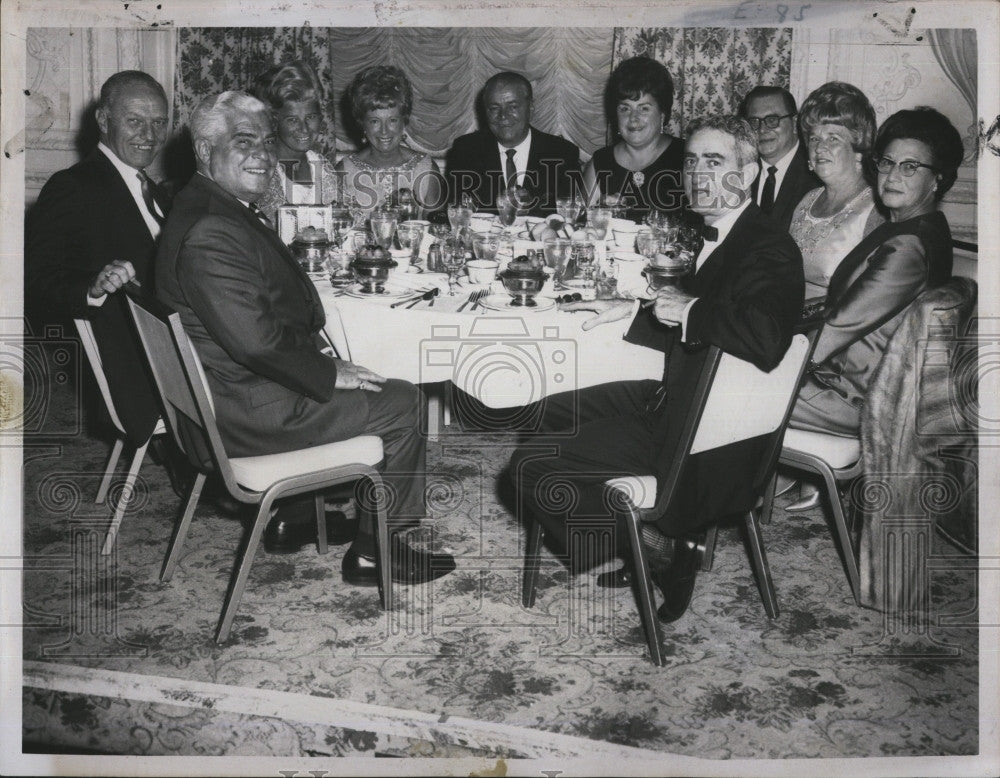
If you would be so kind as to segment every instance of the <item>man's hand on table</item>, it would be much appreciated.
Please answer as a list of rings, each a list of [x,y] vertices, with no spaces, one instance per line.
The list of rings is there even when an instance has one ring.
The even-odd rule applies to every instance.
[[[105,295],[114,293],[128,282],[136,277],[136,272],[131,262],[126,260],[115,260],[100,270],[92,282],[88,290],[89,298],[100,298]]]
[[[584,321],[581,326],[586,331],[598,326],[626,318],[631,314],[633,307],[633,302],[629,300],[595,300],[589,301],[581,301],[560,304],[559,310],[566,311],[590,311],[596,313],[597,315]]]
[[[335,388],[342,389],[360,389],[365,391],[382,392],[381,384],[386,382],[386,378],[368,369],[346,361],[339,361],[337,365],[337,375]]]

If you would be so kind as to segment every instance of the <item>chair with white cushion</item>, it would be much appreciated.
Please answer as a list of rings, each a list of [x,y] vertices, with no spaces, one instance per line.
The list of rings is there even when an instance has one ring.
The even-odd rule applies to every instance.
[[[118,433],[111,452],[94,502],[100,504],[106,500],[111,481],[114,475],[126,441],[126,434],[112,398],[101,358],[90,320],[77,318],[74,323],[111,421]],[[134,491],[136,481],[149,444],[148,440],[135,450],[101,551],[101,555],[108,555],[113,547],[125,513]],[[166,428],[161,417],[156,423],[150,439],[154,436],[167,434]]]
[[[657,617],[650,571],[642,538],[642,523],[654,521],[665,514],[675,497],[687,457],[703,452],[760,436],[769,436],[766,450],[752,483],[757,487],[754,503],[762,493],[765,511],[769,511],[774,492],[774,470],[782,436],[817,335],[814,330],[810,335],[796,334],[780,365],[768,373],[713,346],[709,350],[688,415],[666,478],[659,491],[655,476],[614,478],[606,482],[608,502],[626,516],[639,609],[652,661],[660,667],[665,663],[660,625]],[[768,617],[777,617],[777,602],[762,540],[758,519],[752,503],[746,507],[745,520],[750,557]],[[525,607],[533,607],[538,574],[539,552],[543,531],[542,525],[529,519],[525,564],[522,585],[522,602]]]
[[[217,473],[229,494],[239,502],[257,505],[256,517],[241,549],[216,632],[215,641],[222,642],[228,638],[260,540],[268,521],[273,503],[280,498],[306,493],[315,493],[319,553],[327,553],[323,490],[337,485],[367,479],[376,494],[383,490],[379,467],[383,460],[382,438],[370,435],[284,453],[231,459],[225,452],[215,418],[214,407],[202,364],[180,321],[179,315],[132,285],[126,287],[129,305],[166,411],[167,423],[177,442],[198,472],[184,511],[176,525],[160,577],[169,581],[175,569],[208,471]],[[391,600],[388,530],[383,501],[375,500],[375,510],[379,598],[384,609]]]

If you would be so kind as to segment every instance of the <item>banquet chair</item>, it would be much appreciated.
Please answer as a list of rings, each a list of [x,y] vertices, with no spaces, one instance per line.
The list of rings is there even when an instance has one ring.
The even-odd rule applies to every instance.
[[[106,500],[109,488],[126,441],[126,434],[111,395],[107,379],[90,320],[77,318],[74,323],[86,356],[101,394],[111,421],[118,433],[108,459],[95,501],[98,505]],[[149,439],[135,450],[128,470],[123,488],[115,508],[101,551],[101,555],[108,555],[115,543],[120,526],[134,491],[136,481],[149,444]],[[163,435],[167,432],[162,418],[158,418],[151,436]]]
[[[246,585],[247,579],[274,502],[279,498],[314,492],[319,554],[327,553],[323,490],[344,483],[366,480],[376,496],[384,489],[378,468],[383,460],[382,439],[371,435],[277,454],[232,458],[224,450],[215,416],[214,405],[201,361],[180,322],[179,314],[144,293],[135,285],[126,285],[128,303],[163,403],[169,427],[179,446],[198,471],[182,515],[177,522],[160,575],[161,582],[170,580],[178,563],[184,542],[208,472],[215,472],[228,493],[239,502],[257,506],[256,517],[239,553],[215,635],[216,643],[227,640]],[[375,499],[373,508],[375,513],[379,596],[383,609],[391,603],[388,530],[384,501]]]
[[[865,604],[862,577],[842,496],[852,482],[865,474],[864,430],[866,423],[894,430],[901,440],[905,435],[935,441],[929,430],[915,430],[917,409],[921,404],[920,392],[925,392],[926,366],[937,367],[936,359],[914,353],[916,349],[925,351],[931,342],[930,337],[940,338],[946,332],[945,343],[950,339],[958,343],[975,306],[976,288],[974,281],[961,277],[953,277],[947,284],[924,292],[913,301],[903,314],[899,325],[887,344],[880,363],[873,375],[863,416],[861,437],[849,437],[791,428],[787,430],[779,457],[779,464],[820,475],[852,593],[857,604]],[[914,378],[917,395],[912,402],[904,402],[899,395],[900,383]],[[767,522],[773,505],[768,504],[761,520]],[[872,412],[873,398],[877,397],[884,398],[877,404],[879,411]],[[943,408],[946,415],[951,407],[946,396]],[[921,343],[914,339],[915,332],[928,341]],[[903,357],[914,357],[912,365]],[[936,340],[936,347],[941,348],[941,340]]]
[[[658,495],[656,476],[620,477],[605,482],[607,502],[625,516],[641,621],[644,627],[651,659],[656,666],[664,665],[661,628],[657,616],[649,565],[642,537],[643,522],[654,522],[669,509],[680,487],[681,475],[689,456],[760,436],[768,436],[765,453],[755,474],[753,499],[743,511],[750,557],[767,615],[774,619],[778,614],[777,603],[755,507],[758,497],[763,496],[765,511],[773,501],[776,461],[783,433],[819,331],[796,334],[780,364],[768,373],[715,347],[710,347],[666,478]],[[529,517],[522,587],[522,603],[527,609],[534,605],[539,568],[539,553],[543,532],[543,526]]]

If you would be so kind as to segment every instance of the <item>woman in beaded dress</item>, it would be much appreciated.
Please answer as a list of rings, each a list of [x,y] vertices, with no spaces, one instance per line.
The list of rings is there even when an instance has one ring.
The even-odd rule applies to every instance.
[[[336,167],[342,178],[342,203],[366,215],[384,204],[396,205],[410,195],[418,208],[417,215],[439,208],[443,204],[442,181],[438,166],[429,156],[402,145],[406,138],[405,132],[412,110],[412,86],[402,71],[393,66],[374,66],[363,71],[354,80],[349,90],[352,113],[363,132],[364,144],[360,150],[344,157]]]
[[[673,84],[669,72],[661,63],[646,57],[635,57],[621,62],[610,77],[605,94],[605,107],[609,122],[620,138],[617,142],[596,151],[584,169],[584,180],[589,202],[596,202],[601,198],[610,203],[616,199],[626,218],[640,222],[651,210],[670,211],[681,209],[683,202],[682,174],[684,141],[666,133],[665,128],[673,103]]]
[[[865,95],[854,86],[841,82],[830,82],[819,87],[808,96],[801,107],[799,118],[802,135],[808,150],[809,165],[824,185],[807,192],[796,208],[789,229],[803,256],[807,300],[825,297],[830,279],[845,256],[870,232],[884,220],[876,209],[872,189],[865,175],[864,162],[871,148],[876,128],[875,112]]]
[[[290,61],[273,66],[259,77],[255,86],[255,95],[271,108],[276,132],[276,151],[279,161],[267,191],[258,204],[262,211],[273,221],[278,207],[285,204],[328,204],[339,200],[339,187],[333,163],[318,151],[323,137],[324,119],[323,107],[325,103],[321,84],[313,68],[303,61]]]

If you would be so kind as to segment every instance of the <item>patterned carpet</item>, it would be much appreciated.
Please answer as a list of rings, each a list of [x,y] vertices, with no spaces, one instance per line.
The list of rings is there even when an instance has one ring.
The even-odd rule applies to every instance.
[[[592,754],[624,760],[679,754],[710,759],[965,755],[978,753],[978,664],[974,570],[955,552],[937,541],[929,561],[934,608],[931,624],[887,624],[879,614],[856,607],[822,513],[790,514],[779,508],[764,532],[781,610],[779,619],[767,620],[737,531],[721,531],[712,572],[700,574],[690,612],[665,630],[666,668],[650,664],[631,591],[598,589],[590,572],[574,577],[547,551],[536,605],[531,611],[521,607],[519,593],[523,530],[497,499],[496,476],[512,451],[510,436],[447,434],[429,447],[431,520],[414,538],[456,554],[458,571],[425,587],[400,588],[396,610],[381,612],[375,590],[349,587],[339,580],[343,545],[320,557],[312,547],[290,556],[259,554],[230,640],[220,647],[212,639],[243,526],[204,503],[196,515],[180,566],[170,584],[157,579],[179,502],[160,467],[148,461],[112,556],[98,557],[109,510],[93,502],[109,445],[81,433],[38,435],[25,443],[25,526],[24,741],[35,744],[126,754],[541,757]],[[48,409],[47,428],[63,432],[77,427],[78,408],[67,392]]]

